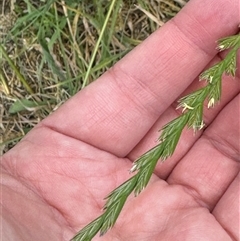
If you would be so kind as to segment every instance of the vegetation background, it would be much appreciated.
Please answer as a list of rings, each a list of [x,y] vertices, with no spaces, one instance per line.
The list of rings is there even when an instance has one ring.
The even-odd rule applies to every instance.
[[[69,0],[0,0],[0,125],[0,155],[11,148],[32,128],[40,121],[56,109],[77,92],[97,78],[117,61],[145,39],[153,32],[177,14],[188,0],[116,0],[111,12],[110,7],[113,1],[107,0],[81,0],[77,1]],[[107,28],[103,31],[104,24]]]

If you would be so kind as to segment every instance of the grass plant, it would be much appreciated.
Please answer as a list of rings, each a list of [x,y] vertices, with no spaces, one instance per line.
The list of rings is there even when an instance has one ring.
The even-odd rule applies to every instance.
[[[1,121],[0,126],[0,151],[5,152],[15,145],[20,139],[40,121],[56,109],[69,98],[96,79],[129,51],[144,40],[150,34],[175,15],[187,1],[179,0],[151,1],[135,0],[129,1],[115,0],[111,1],[103,0],[82,1],[60,0],[39,1],[21,0],[0,3],[0,96],[2,100],[0,106]],[[200,80],[206,80],[206,86],[180,99],[178,108],[182,108],[182,115],[162,127],[159,142],[156,146],[138,158],[133,164],[131,171],[135,175],[111,192],[106,198],[106,203],[103,209],[103,213],[80,231],[72,240],[76,241],[91,240],[99,231],[102,236],[114,225],[129,195],[133,193],[137,196],[146,187],[159,160],[164,161],[173,154],[184,128],[191,128],[196,132],[204,127],[203,112],[204,101],[207,101],[208,108],[212,108],[221,99],[221,79],[223,74],[235,76],[236,66],[236,54],[240,47],[240,36],[236,35],[219,40],[218,47],[220,51],[230,49],[224,60],[205,71],[200,76]]]
[[[203,72],[200,76],[200,81],[204,80],[208,83],[200,89],[180,99],[177,108],[182,108],[182,114],[165,125],[160,131],[159,142],[156,146],[149,150],[133,162],[133,165],[130,171],[130,173],[137,173],[115,189],[105,198],[106,202],[103,208],[103,213],[98,217],[87,225],[75,235],[71,241],[91,241],[94,236],[100,231],[100,236],[104,235],[107,231],[113,227],[127,199],[132,192],[137,197],[147,185],[159,160],[160,161],[164,161],[173,155],[180,138],[182,132],[185,127],[190,128],[194,130],[194,132],[201,130],[204,126],[203,113],[205,100],[207,103],[207,107],[212,109],[221,98],[222,76],[225,74],[234,77],[237,69],[237,54],[240,47],[240,34],[220,39],[218,42],[218,48],[220,52],[227,49],[230,50],[223,60]]]

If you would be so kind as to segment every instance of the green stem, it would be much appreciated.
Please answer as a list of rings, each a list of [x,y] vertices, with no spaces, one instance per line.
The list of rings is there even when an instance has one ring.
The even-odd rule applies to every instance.
[[[23,76],[19,71],[10,58],[5,50],[1,44],[0,45],[0,50],[5,58],[8,62],[8,63],[14,71],[17,76],[29,94],[34,94],[34,92],[29,85]]]
[[[98,49],[104,33],[108,22],[114,6],[116,1],[117,0],[112,0],[112,2],[111,4],[105,20],[101,31],[97,42],[93,52],[93,54],[90,61],[85,77],[81,88],[82,89],[86,86],[87,82],[88,79],[91,71],[91,69],[93,65],[93,63],[95,59],[97,52]]]

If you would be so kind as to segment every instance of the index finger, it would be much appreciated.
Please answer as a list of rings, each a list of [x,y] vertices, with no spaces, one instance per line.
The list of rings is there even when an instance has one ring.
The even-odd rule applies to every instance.
[[[191,0],[178,15],[153,34],[96,81],[73,97],[54,113],[43,121],[41,124],[64,134],[75,138],[119,156],[125,156],[140,140],[144,136],[164,110],[171,104],[196,77],[210,60],[216,55],[216,40],[221,37],[235,33],[239,23],[239,0],[230,1],[222,0]]]

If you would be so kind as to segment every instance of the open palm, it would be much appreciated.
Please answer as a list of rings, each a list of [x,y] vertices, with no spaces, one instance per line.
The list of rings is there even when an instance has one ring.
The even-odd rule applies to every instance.
[[[15,147],[3,156],[1,165],[2,179],[2,204],[3,240],[68,240],[81,228],[101,214],[101,209],[104,204],[103,198],[112,190],[129,178],[129,170],[133,161],[156,143],[158,129],[179,114],[175,109],[175,101],[178,97],[200,87],[203,83],[197,82],[197,76],[204,68],[221,59],[214,49],[216,39],[237,32],[239,21],[239,0],[228,1],[217,0],[192,0],[175,18],[151,36],[95,82],[72,98],[53,114],[43,121],[33,130]],[[238,186],[239,162],[239,112],[239,72],[235,81],[228,77],[223,78],[223,94],[221,103],[212,110],[207,110],[204,117],[206,124],[205,130],[194,135],[191,130],[185,130],[175,153],[167,162],[158,165],[148,187],[136,198],[130,197],[113,229],[102,237],[96,237],[92,240],[146,241],[159,240],[193,240],[216,241],[239,240]]]

